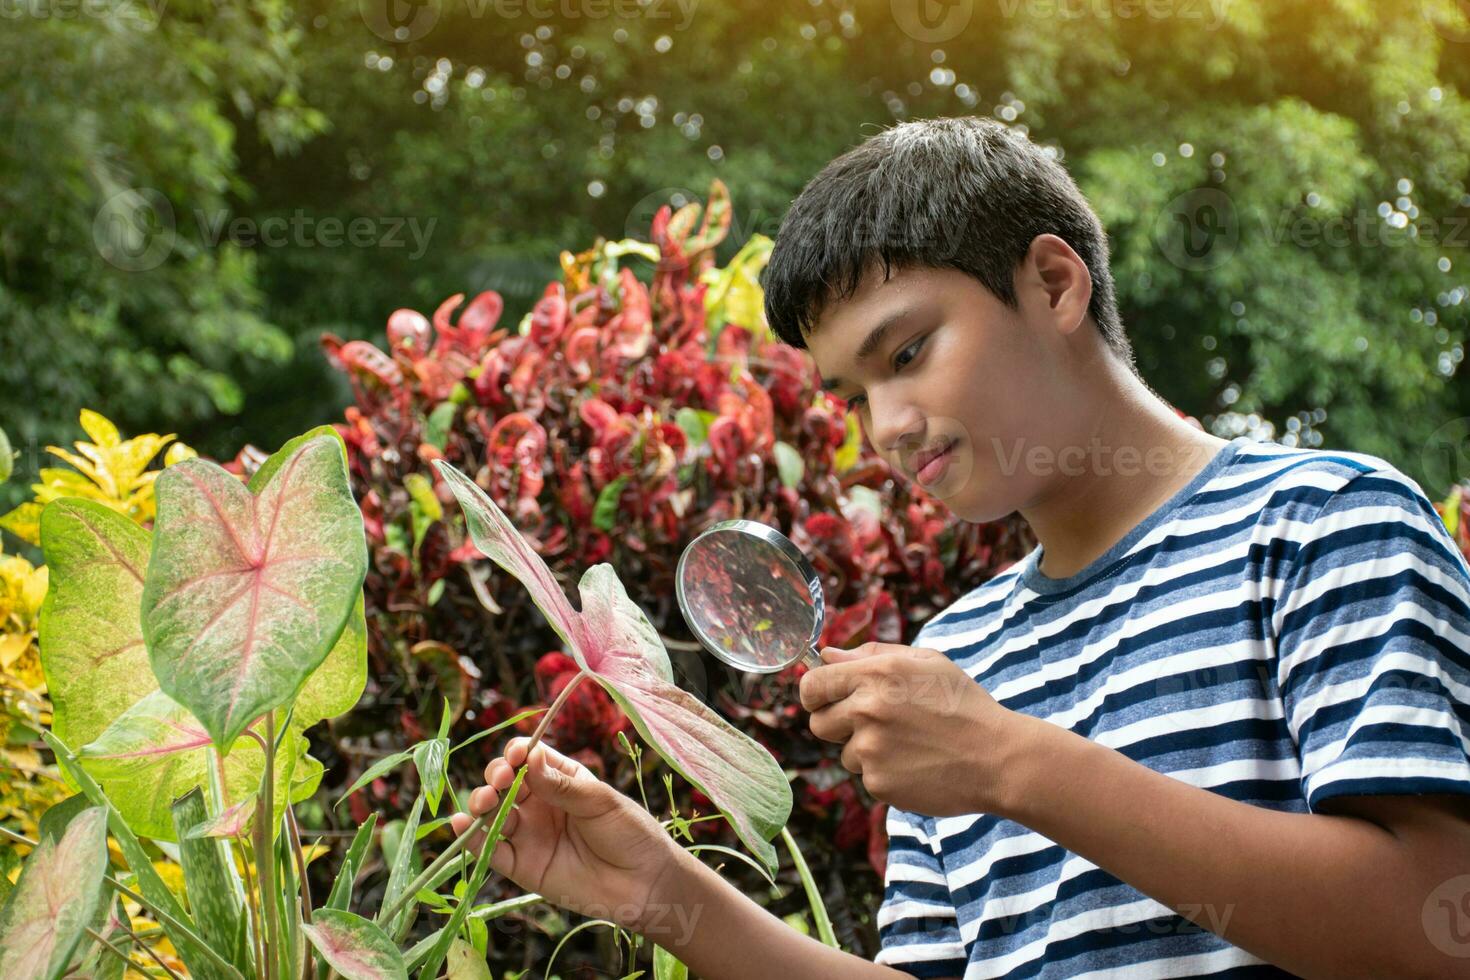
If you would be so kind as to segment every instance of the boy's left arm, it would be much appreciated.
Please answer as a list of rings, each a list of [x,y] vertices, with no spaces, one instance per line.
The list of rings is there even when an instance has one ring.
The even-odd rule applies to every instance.
[[[1277,966],[1304,977],[1462,977],[1470,958],[1470,796],[1340,796],[1324,801],[1320,813],[1289,813],[1246,804],[1154,770],[1114,750],[1054,724],[1003,707],[943,653],[924,648],[874,643],[848,651],[823,651],[829,665],[809,671],[801,680],[801,697],[815,735],[845,744],[841,759],[875,798],[909,811],[937,816],[988,813],[1014,820],[1093,863],[1205,929]]]

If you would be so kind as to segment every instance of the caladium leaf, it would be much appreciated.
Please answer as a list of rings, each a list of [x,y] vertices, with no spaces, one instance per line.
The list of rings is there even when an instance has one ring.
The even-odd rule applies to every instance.
[[[211,737],[190,711],[160,690],[155,690],[124,712],[98,738],[76,751],[87,772],[104,785],[134,831],[157,839],[176,840],[171,802],[197,787],[208,787],[208,753],[214,751]],[[224,758],[224,798],[229,809],[258,791],[263,770],[263,752],[253,737],[241,737]],[[292,718],[291,731],[277,752],[273,794],[279,816],[290,786],[292,760],[304,752],[307,743]],[[263,722],[252,728],[264,737]]]
[[[93,919],[103,895],[103,878],[108,862],[106,810],[94,806],[74,816],[59,840],[45,839],[27,859],[20,878],[0,912],[0,975],[10,980],[50,980],[64,974],[74,950]]]
[[[676,686],[667,652],[655,628],[626,592],[611,565],[604,562],[587,569],[578,585],[582,612],[575,611],[547,565],[489,496],[464,474],[442,460],[434,463],[464,510],[468,531],[479,549],[522,582],[582,670],[596,678],[632,720],[639,733],[669,765],[709,797],[728,819],[745,845],[773,871],[779,866],[775,851],[769,842],[787,822],[792,804],[790,785],[769,751],[725,721],[698,698]]]
[[[163,840],[175,839],[168,802],[195,786],[207,786],[207,736],[197,745],[169,724],[194,728],[196,738],[204,731],[190,713],[167,696],[139,704],[159,690],[144,645],[139,611],[151,542],[149,532],[100,503],[65,498],[47,504],[42,521],[42,542],[50,568],[50,588],[41,615],[41,658],[55,705],[55,731],[66,743],[78,746],[88,772],[102,783],[127,824],[137,833]],[[366,681],[366,623],[360,589],[352,615],[326,660],[309,677],[298,696],[274,766],[279,779],[274,808],[284,810],[288,774],[290,802],[299,802],[314,793],[322,776],[322,763],[308,755],[304,731],[321,719],[341,715],[357,703]],[[226,805],[259,788],[262,757],[254,739],[247,739],[225,759]],[[326,434],[336,442],[345,464],[345,448],[329,426],[289,442],[260,467],[251,485],[259,490],[307,438]],[[130,718],[117,730],[106,731],[131,710]],[[146,736],[150,730],[161,738],[151,748]]]
[[[92,740],[131,705],[157,687],[143,641],[138,614],[150,545],[149,533],[125,516],[100,503],[68,497],[48,503],[41,516],[41,540],[49,572],[49,588],[40,613],[39,636],[42,665],[53,706],[53,732],[67,744],[80,745]]]
[[[217,746],[227,749],[253,720],[291,700],[337,642],[358,599],[368,563],[361,513],[352,497],[340,442],[323,434],[302,442],[254,494],[220,466],[197,458],[170,466],[155,483],[159,511],[142,599],[142,625],[152,667],[161,688],[197,716]]]
[[[348,980],[407,980],[407,971],[401,953],[381,928],[370,921],[347,911],[326,908],[315,911],[312,924],[301,924],[302,931],[331,967]]]
[[[184,836],[188,838],[199,838],[203,837],[226,838],[241,836],[248,836],[252,828],[258,796],[257,792],[230,806],[218,815],[195,825]]]

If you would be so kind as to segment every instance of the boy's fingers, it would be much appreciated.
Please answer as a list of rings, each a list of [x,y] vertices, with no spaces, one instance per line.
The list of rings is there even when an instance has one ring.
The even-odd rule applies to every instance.
[[[541,765],[548,768],[554,769],[570,777],[575,777],[583,767],[580,762],[561,753],[551,746],[541,742],[533,754],[537,756]]]
[[[471,813],[476,816],[482,815],[486,812],[495,808],[498,804],[499,794],[492,786],[482,786],[472,791],[469,802],[469,808]]]
[[[531,737],[523,736],[512,739],[507,745],[504,755],[505,761],[513,767],[517,767],[524,761],[527,747]]]

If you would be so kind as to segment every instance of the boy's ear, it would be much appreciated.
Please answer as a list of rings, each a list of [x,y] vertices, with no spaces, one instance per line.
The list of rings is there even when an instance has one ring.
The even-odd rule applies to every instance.
[[[1029,287],[1039,290],[1041,299],[1062,333],[1071,333],[1082,323],[1089,306],[1092,286],[1090,273],[1085,263],[1065,240],[1056,235],[1048,233],[1036,237],[1031,244],[1021,275],[1020,290]]]

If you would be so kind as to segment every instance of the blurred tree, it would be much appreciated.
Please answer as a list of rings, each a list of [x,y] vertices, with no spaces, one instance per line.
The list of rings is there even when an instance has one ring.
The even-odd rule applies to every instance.
[[[284,3],[183,0],[148,5],[134,0],[97,4],[20,0],[6,5],[0,52],[0,127],[0,415],[21,454],[6,505],[36,477],[40,445],[64,440],[82,406],[102,409],[133,430],[157,422],[173,432],[241,409],[252,378],[290,358],[291,339],[265,317],[255,255],[213,234],[231,198],[250,194],[237,172],[236,139],[260,140],[276,153],[290,152],[325,123],[321,114],[303,107],[297,94],[294,29]]]
[[[513,318],[527,309],[566,248],[643,232],[656,204],[722,177],[734,193],[734,226],[722,260],[753,232],[772,233],[790,200],[824,162],[894,120],[976,112],[1008,120],[1058,152],[1109,226],[1120,303],[1146,378],[1165,397],[1223,435],[1244,433],[1380,453],[1437,491],[1421,457],[1435,430],[1470,414],[1470,387],[1463,383],[1470,154],[1470,20],[1448,0],[1004,0],[921,5],[920,0],[637,0],[301,0],[296,5],[165,9],[156,32],[135,36],[83,22],[23,24],[1,41],[25,71],[4,85],[0,115],[21,138],[4,142],[6,256],[1,407],[18,441],[86,401],[138,428],[169,429],[216,456],[248,440],[272,446],[309,420],[327,418],[347,397],[316,349],[319,331],[376,338],[394,307],[430,308],[447,290],[500,289]],[[219,244],[202,247],[192,214],[169,261],[137,274],[110,269],[91,246],[96,214],[114,186],[157,188],[179,211],[199,206],[243,224],[215,224]],[[326,222],[367,224],[355,242],[324,234]],[[302,229],[270,243],[259,234],[271,219]],[[99,159],[129,176],[106,182],[81,161]],[[97,131],[110,137],[85,153],[72,146]],[[247,124],[265,138],[234,139]]]

